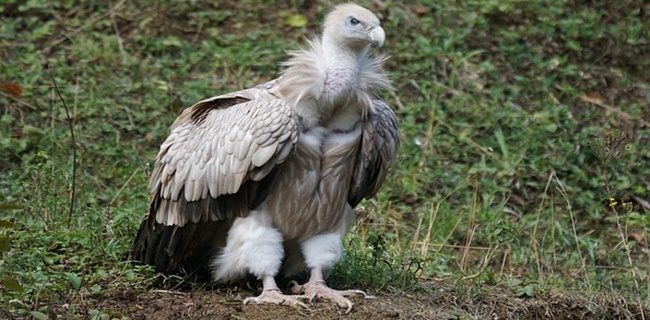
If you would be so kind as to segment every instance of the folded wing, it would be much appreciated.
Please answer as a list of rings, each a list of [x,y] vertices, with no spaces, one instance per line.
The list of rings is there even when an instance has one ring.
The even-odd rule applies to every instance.
[[[196,248],[197,244],[215,244],[219,239],[204,241],[211,237],[220,237],[214,233],[226,232],[233,218],[237,216],[245,216],[262,202],[266,196],[277,166],[282,164],[291,153],[298,138],[299,128],[298,121],[285,101],[274,96],[261,88],[255,88],[201,101],[184,111],[172,126],[171,134],[162,145],[150,180],[151,200],[148,212],[138,234],[134,248],[134,259],[155,265],[159,271],[171,271],[182,265],[187,265],[192,252],[205,251],[207,260],[210,248]]]
[[[353,179],[348,197],[348,203],[353,207],[357,205],[363,198],[368,198],[374,196],[379,189],[386,177],[389,168],[394,162],[396,158],[396,152],[400,143],[400,135],[396,115],[384,101],[378,100],[373,100],[373,111],[369,113],[367,121],[364,123],[361,146],[357,158]]]

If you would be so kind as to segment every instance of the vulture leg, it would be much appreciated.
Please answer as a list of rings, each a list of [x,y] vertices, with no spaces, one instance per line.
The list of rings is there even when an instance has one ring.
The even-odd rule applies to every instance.
[[[310,308],[300,300],[309,300],[310,297],[303,295],[286,295],[281,292],[277,285],[273,276],[264,276],[262,280],[263,284],[263,291],[259,296],[246,298],[244,304],[251,304],[269,303],[290,305],[296,307],[301,307],[306,309]]]
[[[302,286],[294,282],[290,284],[292,292],[296,294],[302,293],[307,296],[312,300],[318,298],[331,300],[341,307],[346,309],[346,314],[351,311],[353,304],[347,297],[358,294],[370,299],[373,297],[360,290],[347,290],[341,291],[332,289],[327,286],[324,280],[325,276],[334,266],[340,259],[342,255],[342,240],[344,234],[334,233],[316,235],[301,244],[303,253],[307,267],[310,269],[310,280]]]
[[[247,273],[251,273],[263,282],[263,291],[259,296],[246,298],[243,304],[257,304],[264,303],[285,304],[300,307],[309,308],[300,300],[309,300],[307,296],[284,295],[277,287],[274,276],[278,274],[284,254],[282,236],[279,231],[271,226],[271,220],[267,212],[263,210],[253,210],[247,218],[236,217],[228,233],[226,245],[219,255],[215,257],[212,263],[214,280],[226,282],[233,281],[241,277]]]
[[[248,273],[252,274],[262,281],[267,275],[276,275],[279,271],[284,254],[284,250],[282,246],[283,239],[279,231],[271,226],[271,219],[265,211],[250,211],[249,216],[245,218],[237,217],[234,221],[228,233],[225,247],[220,254],[213,258],[212,265],[213,280],[220,282],[231,282],[241,278]]]

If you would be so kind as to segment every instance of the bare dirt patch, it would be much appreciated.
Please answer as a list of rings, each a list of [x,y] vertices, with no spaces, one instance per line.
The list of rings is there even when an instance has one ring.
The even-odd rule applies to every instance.
[[[534,297],[517,297],[510,289],[499,286],[483,286],[478,293],[476,284],[467,286],[449,281],[432,281],[421,285],[419,290],[390,294],[380,293],[372,301],[354,297],[355,306],[350,314],[326,301],[318,301],[310,304],[311,310],[300,310],[287,306],[265,305],[242,305],[241,300],[256,293],[235,288],[222,288],[211,290],[170,291],[164,290],[147,290],[127,288],[114,289],[97,295],[89,296],[74,295],[57,301],[40,302],[49,305],[48,312],[52,319],[66,315],[77,318],[89,315],[91,310],[97,310],[112,319],[303,319],[486,319],[643,319],[638,306],[614,292],[603,292],[591,293],[554,290],[538,294]],[[69,309],[73,304],[77,310]]]

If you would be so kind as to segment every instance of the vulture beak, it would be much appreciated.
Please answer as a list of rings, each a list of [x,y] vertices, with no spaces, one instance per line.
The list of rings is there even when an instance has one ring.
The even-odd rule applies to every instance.
[[[385,34],[384,29],[379,26],[375,26],[377,27],[373,27],[369,33],[369,38],[371,43],[379,48],[383,47],[383,46],[385,39]]]

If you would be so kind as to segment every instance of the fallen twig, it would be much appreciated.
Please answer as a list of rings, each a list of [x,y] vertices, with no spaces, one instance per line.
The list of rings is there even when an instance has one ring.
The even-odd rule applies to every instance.
[[[69,130],[71,135],[71,144],[73,157],[72,162],[72,176],[69,211],[67,223],[67,227],[70,228],[71,220],[74,210],[74,206],[76,195],[76,181],[77,161],[76,142],[74,134],[72,119],[69,112],[69,109],[62,96],[59,89],[52,71],[52,66],[48,64],[48,67],[50,74],[54,87],[56,93],[63,105],[65,110],[68,123]]]

